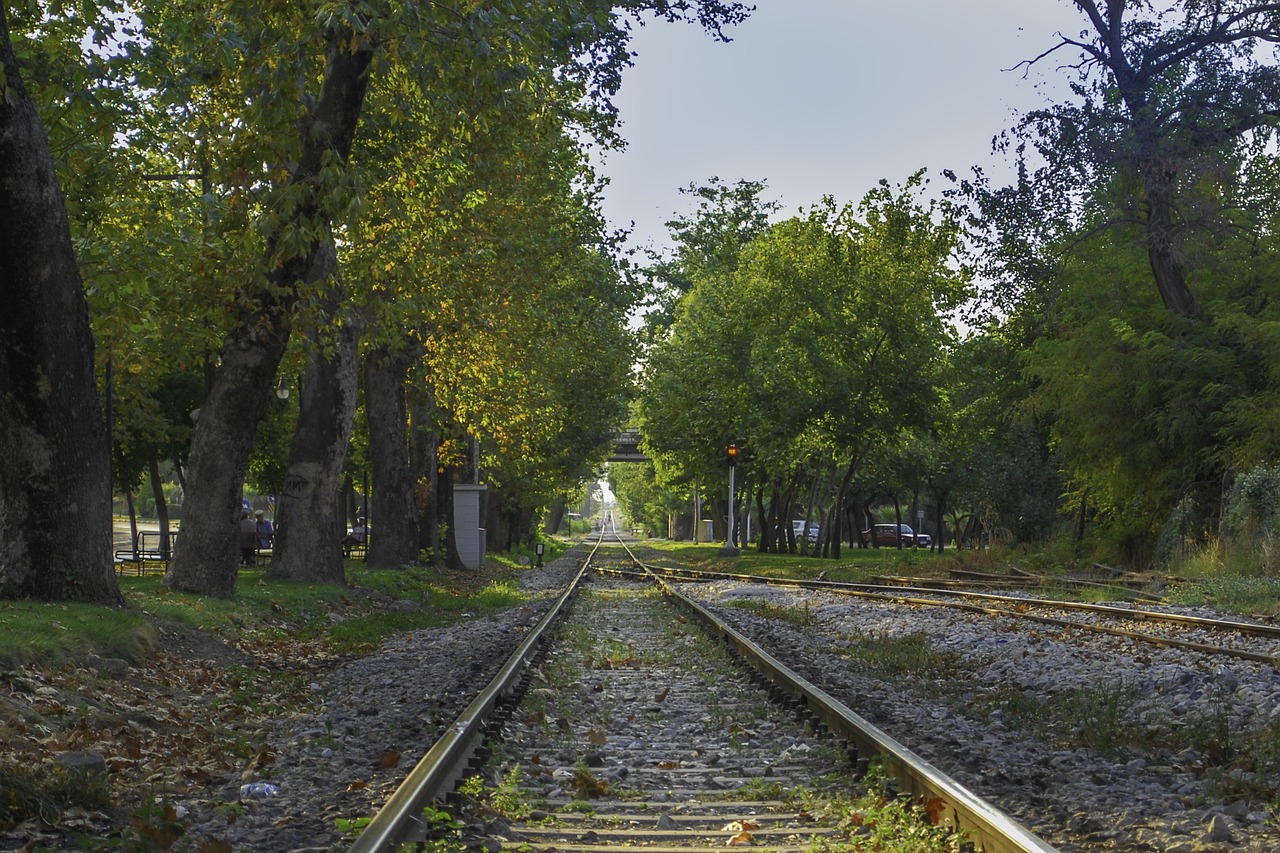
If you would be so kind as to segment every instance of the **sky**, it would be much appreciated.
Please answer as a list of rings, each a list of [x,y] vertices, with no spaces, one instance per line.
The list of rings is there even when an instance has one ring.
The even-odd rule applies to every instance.
[[[1046,104],[1046,93],[1063,94],[1069,73],[1054,58],[1025,73],[1014,67],[1057,44],[1056,32],[1078,33],[1083,23],[1070,0],[754,0],[757,9],[745,23],[728,31],[731,43],[716,42],[698,26],[652,22],[634,32],[631,48],[636,55],[617,98],[627,150],[609,154],[599,169],[610,180],[603,203],[611,228],[634,228],[632,246],[669,246],[665,222],[696,207],[679,189],[716,175],[729,184],[742,179],[766,181],[765,197],[782,203],[782,215],[791,215],[831,194],[839,203],[857,201],[882,178],[898,185],[923,166],[940,182],[943,168],[966,174],[975,164],[998,176],[1009,172],[991,152],[992,137],[1013,125],[1015,113]]]

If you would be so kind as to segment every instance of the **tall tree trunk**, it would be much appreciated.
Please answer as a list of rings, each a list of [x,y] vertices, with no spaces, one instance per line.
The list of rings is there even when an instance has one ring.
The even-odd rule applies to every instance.
[[[5,80],[0,106],[0,277],[4,305],[0,320],[0,491],[0,597],[83,601],[114,605],[123,604],[114,569],[109,439],[94,374],[94,347],[85,295],[71,240],[68,216],[44,130],[23,81],[10,40],[5,5],[0,3],[0,64]]]
[[[331,235],[310,277],[327,281],[327,291],[313,335],[314,340],[299,393],[299,413],[277,515],[277,526],[268,576],[301,581],[346,584],[339,543],[346,530],[340,489],[357,402],[359,379],[359,342],[364,322],[344,306],[348,295],[337,273],[336,249]]]
[[[937,515],[936,532],[933,543],[938,553],[942,553],[945,546],[945,537],[946,533],[945,516],[951,489],[948,487],[939,489],[935,493]],[[958,525],[953,525],[956,529],[957,537],[959,534]]]
[[[367,559],[370,565],[383,568],[410,565],[417,562],[420,549],[413,485],[410,474],[410,460],[408,440],[409,421],[406,400],[407,354],[390,352],[386,347],[380,347],[368,356],[365,363],[366,409],[369,428],[373,480],[370,498],[370,517],[376,519],[377,527],[371,534]]]
[[[835,504],[837,508],[844,506],[850,485],[859,467],[860,461],[860,451],[855,450],[845,471],[835,496]],[[841,521],[842,513],[837,511],[833,515],[829,555],[834,559],[840,559],[841,553]]]
[[[238,520],[242,489],[252,443],[289,336],[294,307],[317,255],[325,249],[328,221],[319,200],[320,174],[328,158],[335,154],[341,163],[348,158],[366,91],[373,48],[369,42],[335,33],[331,41],[320,97],[302,128],[302,156],[289,181],[298,195],[296,211],[282,221],[267,243],[265,283],[245,300],[246,307],[221,349],[221,362],[195,425],[188,471],[190,484],[183,525],[165,581],[174,589],[222,597],[234,595],[239,561]],[[306,250],[280,260],[281,243],[299,233],[312,235]]]
[[[806,508],[801,535],[800,553],[805,556],[809,555],[811,549],[816,557],[820,543],[816,542],[811,543],[809,537],[809,529],[814,516],[814,508],[820,505],[819,499],[825,475],[825,466],[820,464],[817,471],[812,478],[808,504]],[[821,525],[820,536],[826,536],[829,542],[831,526],[825,519]],[[822,518],[822,513],[818,512],[818,517]]]
[[[903,536],[901,530],[902,520],[901,503],[896,490],[893,497],[895,516],[895,522],[897,526],[896,534],[897,550],[903,550]]]
[[[183,524],[165,582],[174,589],[226,598],[233,596],[240,561],[239,526],[244,479],[253,439],[286,344],[288,318],[277,314],[279,324],[239,325],[232,333],[222,352],[222,361],[209,396],[198,411],[188,469],[188,489],[184,503]]]
[[[1086,487],[1081,494],[1079,506],[1077,523],[1073,538],[1073,559],[1078,558],[1082,545],[1086,530],[1087,512],[1089,493],[1089,489]]]
[[[141,550],[140,545],[136,506],[134,493],[131,488],[125,487],[123,491],[129,523],[130,537],[130,543],[129,548],[134,549]]]
[[[409,397],[410,411],[410,460],[419,551],[431,554],[434,566],[443,565],[439,529],[438,506],[438,436],[432,416],[430,398],[429,392],[424,395],[414,394]]]
[[[757,514],[760,520],[760,550],[767,553],[776,553],[776,519],[769,514],[765,499],[765,486],[763,482],[761,487],[756,493]],[[768,503],[772,505],[776,504],[777,488],[776,482],[772,482],[771,489],[773,499]]]
[[[170,528],[170,521],[168,507],[163,488],[163,481],[160,473],[158,456],[153,451],[149,464],[149,477],[156,508],[156,513],[158,521],[159,539],[158,548],[163,558],[167,560],[171,557],[169,532]]]
[[[548,508],[543,520],[542,531],[547,534],[553,534],[557,532],[563,520],[566,509],[566,497],[562,494],[554,499]]]
[[[528,506],[522,506],[518,512],[517,519],[517,543],[526,547],[532,547],[536,539],[535,532],[536,508]]]
[[[1177,180],[1177,171],[1158,163],[1149,165],[1143,170],[1145,179],[1146,233],[1149,262],[1164,305],[1171,312],[1181,317],[1196,314],[1197,306],[1187,282],[1182,262],[1179,258],[1174,218],[1174,190]]]
[[[481,516],[486,532],[488,545],[496,551],[506,551],[512,548],[518,534],[516,522],[518,512],[508,495],[497,486],[491,486],[485,513]]]
[[[873,506],[876,494],[872,493],[864,500],[859,503],[860,516],[859,539],[862,547],[871,547],[874,539],[874,522],[872,514]],[[861,530],[867,530],[871,531],[871,536],[870,540],[865,540],[861,538]]]

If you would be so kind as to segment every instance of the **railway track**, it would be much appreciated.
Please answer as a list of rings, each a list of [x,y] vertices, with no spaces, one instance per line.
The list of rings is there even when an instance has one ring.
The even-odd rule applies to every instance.
[[[351,850],[387,851],[428,841],[440,827],[431,818],[459,780],[479,774],[489,784],[469,791],[483,819],[468,824],[469,843],[491,850],[605,851],[620,846],[644,846],[660,853],[750,844],[784,852],[808,849],[820,838],[848,841],[883,830],[888,814],[849,805],[853,779],[872,762],[881,763],[897,788],[942,824],[965,831],[975,849],[987,851],[1048,851],[1054,849],[922,760],[668,586],[663,597],[622,547],[613,552],[597,547],[588,562],[597,578],[585,585],[586,568],[499,675],[410,774]],[[735,653],[733,662],[701,632],[721,637]],[[680,599],[685,610],[673,611],[660,597]],[[563,638],[555,648],[542,645],[553,632]],[[753,664],[754,675],[741,668],[743,660]]]
[[[821,580],[799,580],[668,567],[655,569],[662,576],[673,581],[731,580],[744,583],[799,588],[882,601],[909,607],[948,607],[986,615],[1021,619],[1061,628],[1107,634],[1157,646],[1186,649],[1209,655],[1265,663],[1280,669],[1280,625],[1185,614],[1159,609],[1159,605],[1136,600],[1121,606],[974,591],[956,588],[910,587],[888,584],[845,583]],[[1247,645],[1237,642],[1241,638],[1248,640]]]

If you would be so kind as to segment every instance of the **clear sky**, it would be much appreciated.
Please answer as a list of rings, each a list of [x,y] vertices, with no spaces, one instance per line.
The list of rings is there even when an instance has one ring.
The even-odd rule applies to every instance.
[[[1057,44],[1056,32],[1078,33],[1083,21],[1068,0],[757,0],[757,10],[746,23],[727,32],[734,41],[718,43],[696,26],[651,22],[636,31],[631,48],[637,55],[617,99],[628,149],[610,154],[601,169],[612,183],[605,196],[605,212],[613,228],[635,226],[633,245],[667,244],[665,221],[694,207],[678,190],[715,175],[730,183],[741,179],[764,180],[787,216],[829,194],[840,202],[857,201],[883,177],[897,184],[923,166],[936,176],[946,167],[963,174],[976,164],[995,174],[1007,174],[991,152],[992,136],[1012,125],[1015,112],[1044,105],[1046,91],[1063,92],[1070,72],[1057,67],[1070,56],[1043,63],[1027,75],[1011,68]]]

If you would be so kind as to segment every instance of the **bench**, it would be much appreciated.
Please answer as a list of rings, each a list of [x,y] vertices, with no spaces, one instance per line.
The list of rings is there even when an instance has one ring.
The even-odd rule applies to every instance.
[[[141,575],[149,569],[166,571],[177,536],[177,531],[170,531],[168,547],[163,549],[159,531],[139,531],[136,535],[132,548],[116,550],[114,554],[114,562],[118,573],[123,575],[129,566],[135,567],[137,575]]]
[[[259,533],[255,541],[254,555],[255,559],[254,563],[258,566],[269,565],[272,559],[275,531],[268,533]],[[264,537],[267,541],[267,545],[262,545],[261,542]]]
[[[345,539],[340,543],[342,548],[344,559],[352,559],[365,560],[367,557],[368,542],[369,536],[367,531],[361,538],[355,541],[348,541]],[[348,536],[352,536],[349,532]]]

